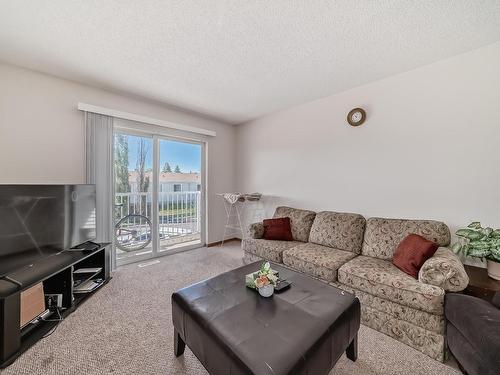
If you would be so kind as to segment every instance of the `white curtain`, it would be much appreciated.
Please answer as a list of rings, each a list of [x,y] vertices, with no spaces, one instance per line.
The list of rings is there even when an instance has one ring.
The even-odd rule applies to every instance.
[[[96,185],[96,198],[97,210],[96,214],[97,234],[97,242],[112,242],[113,238],[113,141],[113,117],[98,114],[90,112],[85,112],[86,150],[86,181],[87,183]]]

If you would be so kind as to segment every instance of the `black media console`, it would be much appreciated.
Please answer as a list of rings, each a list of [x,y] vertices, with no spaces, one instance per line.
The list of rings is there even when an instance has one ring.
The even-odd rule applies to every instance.
[[[72,312],[87,298],[110,280],[110,243],[94,244],[86,250],[69,250],[51,255],[17,271],[10,273],[7,278],[0,279],[0,368],[4,368],[13,362],[16,358],[53,329],[59,323],[52,321],[40,321],[36,323],[31,323],[20,329],[20,293],[43,281],[44,294],[62,294],[62,307],[59,312],[63,319]],[[78,293],[74,290],[75,284],[86,281],[84,275],[73,272],[83,268],[101,268],[101,270],[88,276],[102,281],[99,286],[87,293]]]

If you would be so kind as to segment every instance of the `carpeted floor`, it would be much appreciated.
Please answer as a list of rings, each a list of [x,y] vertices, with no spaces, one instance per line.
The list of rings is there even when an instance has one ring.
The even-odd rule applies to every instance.
[[[187,348],[183,357],[175,358],[173,351],[173,330],[171,322],[170,294],[177,289],[241,265],[241,251],[238,243],[232,242],[223,247],[204,248],[160,258],[160,263],[141,268],[136,264],[123,267],[116,272],[110,283],[92,297],[64,321],[52,335],[39,342],[5,370],[1,371],[1,375],[102,374],[207,374],[203,367]],[[454,367],[437,362],[407,346],[369,328],[362,326],[360,331],[358,360],[354,363],[342,356],[331,374],[339,375],[402,374],[424,374],[437,375],[460,374]]]

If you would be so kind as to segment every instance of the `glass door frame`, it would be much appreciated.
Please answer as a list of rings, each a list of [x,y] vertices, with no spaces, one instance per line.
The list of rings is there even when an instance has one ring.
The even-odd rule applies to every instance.
[[[153,182],[151,198],[152,206],[151,210],[152,236],[152,250],[148,253],[121,259],[117,259],[116,246],[112,246],[113,262],[116,267],[136,262],[154,259],[160,257],[194,249],[206,246],[207,240],[207,218],[206,213],[207,204],[206,199],[207,149],[207,142],[202,140],[179,136],[175,136],[168,134],[168,130],[162,131],[164,129],[152,129],[146,124],[134,123],[129,127],[115,124],[113,127],[113,134],[119,133],[122,134],[147,138],[152,140],[153,150],[152,156]],[[183,246],[176,246],[176,248],[171,250],[160,251],[159,226],[159,194],[160,150],[159,145],[161,140],[167,140],[186,143],[196,144],[201,146],[201,168],[200,172],[201,176],[200,207],[200,243]],[[112,202],[115,203],[115,182],[113,177],[113,193]],[[114,157],[113,160],[113,176],[115,175],[114,170]],[[113,220],[113,229],[115,224]]]
[[[156,197],[156,202],[152,211],[153,219],[152,223],[157,232],[153,239],[157,241],[156,248],[158,254],[155,256],[162,256],[206,246],[206,174],[206,142],[184,138],[176,137],[164,134],[155,134],[153,137],[153,168],[156,173],[153,173],[153,193]],[[162,140],[193,144],[201,146],[201,158],[200,162],[201,166],[200,175],[201,175],[200,206],[200,243],[190,245],[176,246],[175,249],[160,251],[159,224],[159,205],[158,199],[160,194],[159,189],[159,175],[160,167],[159,163],[160,159],[160,149],[159,145]]]

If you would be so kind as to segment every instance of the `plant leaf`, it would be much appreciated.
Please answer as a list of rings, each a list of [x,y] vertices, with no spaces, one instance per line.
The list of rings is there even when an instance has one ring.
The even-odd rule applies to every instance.
[[[469,229],[460,229],[454,233],[458,236],[467,238],[469,237],[467,237],[469,233],[474,232],[473,230]]]
[[[262,264],[261,269],[260,271],[262,275],[267,275],[269,273],[270,267],[270,263],[268,262],[266,262]]]
[[[477,229],[481,229],[481,225],[480,222],[473,222],[469,224],[468,227],[469,228]]]
[[[487,256],[487,259],[492,260],[499,262],[500,262],[500,247],[496,247],[491,249],[490,252],[489,256]]]
[[[490,236],[490,235],[493,231],[493,229],[489,227],[483,229],[481,229],[480,232],[481,233],[486,236]]]
[[[456,232],[456,235],[462,237],[467,238],[471,240],[475,240],[483,238],[484,236],[485,235],[480,232],[475,230],[469,229],[461,229]]]
[[[260,272],[261,274],[265,272],[265,263],[266,262],[262,263],[260,270]]]
[[[451,248],[454,253],[456,254],[460,254],[462,251],[462,244],[458,243],[460,242],[455,242],[457,243],[453,244],[452,248]]]
[[[470,248],[469,244],[465,244],[463,245],[461,250],[462,250],[464,256],[468,256],[468,251],[469,253]]]
[[[491,237],[500,238],[500,229],[497,229],[493,231],[490,235]]]
[[[470,249],[468,253],[468,256],[473,257],[482,258],[486,257],[490,255],[490,253],[489,249]]]
[[[490,242],[488,241],[474,241],[476,242],[471,242],[469,245],[471,249],[481,249],[479,250],[485,249],[489,250],[492,247]]]

